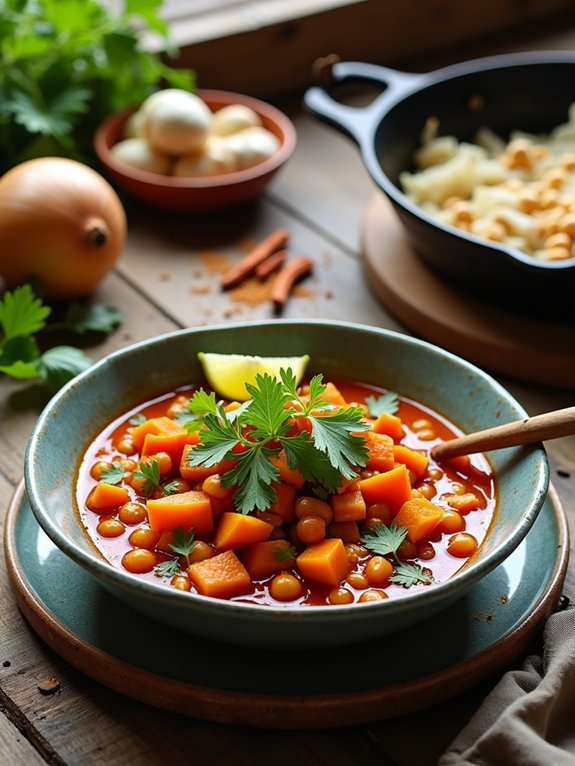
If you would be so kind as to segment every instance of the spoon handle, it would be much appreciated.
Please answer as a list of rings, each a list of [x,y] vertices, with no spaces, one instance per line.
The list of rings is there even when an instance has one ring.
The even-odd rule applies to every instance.
[[[575,406],[512,422],[452,439],[432,447],[431,454],[436,459],[446,459],[458,456],[508,447],[528,444],[575,434]]]

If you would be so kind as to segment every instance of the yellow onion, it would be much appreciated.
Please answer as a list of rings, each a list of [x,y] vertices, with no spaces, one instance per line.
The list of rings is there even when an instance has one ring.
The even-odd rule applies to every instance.
[[[101,175],[87,166],[72,160],[54,157],[45,157],[28,161],[16,166],[0,178],[0,275],[8,288],[12,288],[29,278],[38,279],[45,298],[62,299],[80,297],[92,291],[112,269],[123,249],[126,233],[126,217],[124,209],[115,191]]]

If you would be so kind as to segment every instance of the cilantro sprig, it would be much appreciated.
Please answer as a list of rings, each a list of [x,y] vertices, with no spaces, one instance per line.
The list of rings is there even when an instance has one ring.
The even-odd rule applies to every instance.
[[[365,400],[369,414],[373,417],[377,417],[383,413],[395,415],[399,408],[399,398],[398,394],[392,391],[388,391],[378,396],[367,396]]]
[[[371,551],[381,556],[389,556],[393,558],[394,571],[390,577],[389,582],[408,588],[416,584],[427,584],[432,582],[433,578],[417,564],[400,560],[397,554],[399,548],[407,536],[407,528],[398,526],[394,519],[388,527],[382,523],[364,531],[361,538],[362,544]]]
[[[173,541],[169,545],[173,552],[179,555],[177,558],[169,559],[162,562],[154,567],[154,571],[158,576],[173,577],[181,571],[180,557],[184,557],[187,567],[191,563],[189,558],[195,543],[195,530],[192,528],[187,531],[182,528],[177,528],[173,530]]]
[[[92,360],[79,348],[61,344],[42,351],[38,338],[49,330],[67,331],[79,335],[89,332],[110,333],[121,323],[121,314],[115,309],[103,306],[87,307],[78,303],[69,304],[65,317],[60,321],[48,325],[47,320],[53,309],[38,298],[28,282],[10,291],[6,291],[0,300],[0,373],[19,380],[29,380],[38,379],[55,391],[80,372],[91,366]]]
[[[237,486],[234,498],[237,510],[243,513],[268,509],[276,495],[271,483],[279,479],[279,470],[271,460],[284,449],[289,468],[299,470],[305,480],[322,489],[335,493],[344,480],[355,478],[359,467],[365,466],[368,454],[366,443],[360,432],[370,429],[360,407],[335,408],[324,396],[326,389],[319,374],[310,381],[308,397],[301,397],[292,369],[281,369],[279,380],[266,373],[257,375],[255,384],[245,384],[251,398],[235,411],[227,412],[213,394],[200,389],[190,398],[189,409],[199,419],[191,426],[200,433],[200,441],[189,454],[190,464],[212,467],[224,460],[234,459],[236,465],[222,476],[222,486]],[[311,430],[293,428],[297,420],[306,420]]]

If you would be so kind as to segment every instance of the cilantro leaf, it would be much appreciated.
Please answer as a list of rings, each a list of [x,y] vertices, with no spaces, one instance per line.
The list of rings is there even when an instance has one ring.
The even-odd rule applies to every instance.
[[[120,326],[123,318],[122,313],[117,309],[113,307],[98,304],[87,306],[75,300],[67,309],[64,321],[67,327],[78,334],[84,334],[90,332],[109,334]]]
[[[173,577],[181,571],[180,563],[178,558],[166,560],[158,564],[154,568],[154,572],[157,576],[164,577]]]
[[[148,421],[147,420],[146,416],[142,413],[138,413],[131,417],[129,421],[130,425],[135,426],[142,425],[144,422]]]
[[[120,483],[124,477],[125,472],[123,467],[119,462],[115,461],[108,468],[104,468],[101,472],[100,481],[115,485]]]
[[[0,324],[3,334],[2,344],[16,337],[30,336],[36,333],[44,327],[46,318],[50,315],[51,309],[43,304],[41,300],[37,298],[29,284],[23,284],[11,292],[6,292],[0,303]]]
[[[361,537],[361,541],[364,546],[378,555],[385,556],[391,554],[395,556],[399,547],[406,537],[408,530],[404,527],[398,527],[395,520],[388,526],[382,523],[377,525],[372,529],[368,529],[364,531]]]
[[[276,498],[275,490],[269,485],[280,477],[277,467],[268,458],[273,454],[277,454],[278,450],[271,450],[264,447],[259,447],[243,452],[237,456],[238,460],[234,468],[224,474],[222,478],[222,485],[226,487],[237,485],[238,488],[234,495],[234,502],[238,511],[245,514],[255,509],[266,510]]]
[[[392,414],[396,414],[399,408],[399,397],[395,392],[389,391],[378,397],[372,396],[367,396],[365,400],[370,416],[377,417],[383,413]]]
[[[327,454],[332,465],[347,479],[353,478],[356,474],[354,467],[360,465],[365,465],[368,455],[368,450],[365,439],[353,433],[371,429],[370,425],[363,420],[363,411],[358,407],[352,407],[345,409],[341,409],[330,414],[318,416],[311,415],[307,416],[312,426],[312,436],[317,449]]]
[[[302,433],[295,436],[279,440],[285,451],[289,467],[300,471],[305,480],[313,484],[320,483],[328,492],[335,493],[342,483],[342,475],[331,463],[327,454],[316,449],[307,433]]]
[[[249,423],[254,429],[252,436],[256,439],[263,435],[274,437],[284,433],[288,430],[287,421],[291,416],[291,412],[283,406],[291,399],[289,392],[285,390],[282,384],[266,372],[264,375],[256,374],[256,385],[246,383],[246,390],[252,397],[250,406],[248,411]]]
[[[177,493],[179,489],[179,483],[176,479],[174,481],[166,483],[163,487],[164,494],[168,494],[166,495]]]
[[[433,577],[425,571],[417,564],[405,562],[400,562],[395,567],[394,573],[390,576],[389,581],[407,588],[419,583],[426,584],[433,582]]]
[[[187,533],[183,528],[177,528],[173,530],[173,542],[168,545],[175,553],[185,557],[188,565],[190,564],[189,557],[194,546],[195,531],[192,527]]]
[[[214,416],[210,414],[203,419],[206,429],[202,431],[200,442],[187,454],[190,465],[206,465],[206,467],[212,467],[226,458],[234,447],[241,443],[241,436],[227,419]]]
[[[216,399],[214,391],[208,394],[204,389],[200,389],[194,393],[188,404],[188,410],[193,414],[200,418],[210,414],[216,416],[218,412]]]
[[[40,358],[38,366],[41,375],[51,389],[56,390],[74,377],[79,373],[89,368],[92,364],[92,360],[83,352],[79,349],[67,346],[57,346],[45,352]]]
[[[157,459],[152,459],[145,462],[141,462],[138,469],[134,471],[133,476],[135,480],[142,481],[141,492],[143,496],[148,497],[154,492],[154,490],[161,487],[159,465]]]
[[[40,352],[37,343],[33,337],[18,336],[12,338],[5,343],[0,343],[0,372],[17,379],[31,379],[39,377],[38,361],[40,357]]]

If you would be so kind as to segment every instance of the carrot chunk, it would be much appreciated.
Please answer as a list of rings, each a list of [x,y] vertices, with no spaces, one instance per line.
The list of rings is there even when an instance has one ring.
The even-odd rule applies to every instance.
[[[191,564],[187,571],[199,594],[219,598],[229,598],[247,593],[252,589],[252,585],[249,573],[233,551],[229,550],[198,562]]]
[[[401,418],[395,415],[388,413],[381,413],[376,419],[373,425],[372,430],[377,433],[389,435],[394,441],[400,441],[404,436]]]
[[[349,565],[347,554],[341,538],[327,538],[318,543],[307,547],[297,558],[297,566],[303,577],[331,586],[338,586],[348,573]]]
[[[259,580],[267,578],[280,571],[293,567],[295,563],[295,556],[291,547],[286,540],[268,540],[255,543],[247,547],[242,557],[242,561],[253,580]]]
[[[239,549],[256,542],[260,542],[268,539],[273,529],[272,525],[256,517],[235,512],[224,512],[218,523],[215,534],[214,543],[217,550]]]
[[[415,543],[429,538],[443,517],[444,511],[439,506],[423,497],[416,497],[410,499],[403,504],[395,518],[396,524],[407,529],[407,537],[410,542]]]
[[[344,492],[340,494],[335,494],[330,497],[330,502],[334,516],[334,521],[339,522],[364,520],[366,516],[366,502],[357,481]]]
[[[358,525],[356,521],[334,521],[327,525],[326,532],[326,536],[330,538],[335,537],[341,538],[344,543],[356,543],[360,542],[361,537]]]
[[[186,444],[197,444],[199,437],[197,433],[189,434],[183,428],[181,431],[170,434],[159,434],[149,433],[145,435],[141,451],[141,456],[148,456],[163,452],[167,453],[170,457],[174,466],[180,463],[183,451]]]
[[[292,521],[294,517],[294,506],[297,489],[292,485],[285,482],[275,482],[271,485],[276,493],[276,500],[270,506],[269,511],[282,517],[283,521],[287,523]]]
[[[359,485],[365,501],[368,504],[379,502],[387,503],[393,512],[397,513],[403,504],[405,502],[411,498],[411,484],[408,471],[405,465],[401,464],[390,470],[369,478],[360,480]]]
[[[394,448],[394,442],[391,436],[372,431],[368,431],[363,434],[366,440],[368,451],[368,459],[366,465],[369,470],[386,471],[392,469],[395,463]]]
[[[394,445],[393,451],[396,462],[405,464],[409,470],[413,472],[417,478],[421,478],[426,472],[428,464],[428,460],[427,456],[420,452],[411,449],[403,445]]]
[[[193,528],[197,537],[204,537],[213,531],[213,519],[210,500],[207,494],[202,491],[191,490],[189,491],[155,499],[148,499],[146,504],[149,524],[152,529],[156,531],[170,530],[177,528]]]
[[[335,405],[342,407],[347,407],[348,405],[345,399],[336,385],[333,382],[329,381],[325,384],[326,386],[325,390],[322,395],[322,399],[326,400]]]
[[[126,488],[103,482],[99,482],[90,493],[86,501],[86,505],[90,510],[97,511],[115,508],[125,503],[130,499],[128,491]]]

